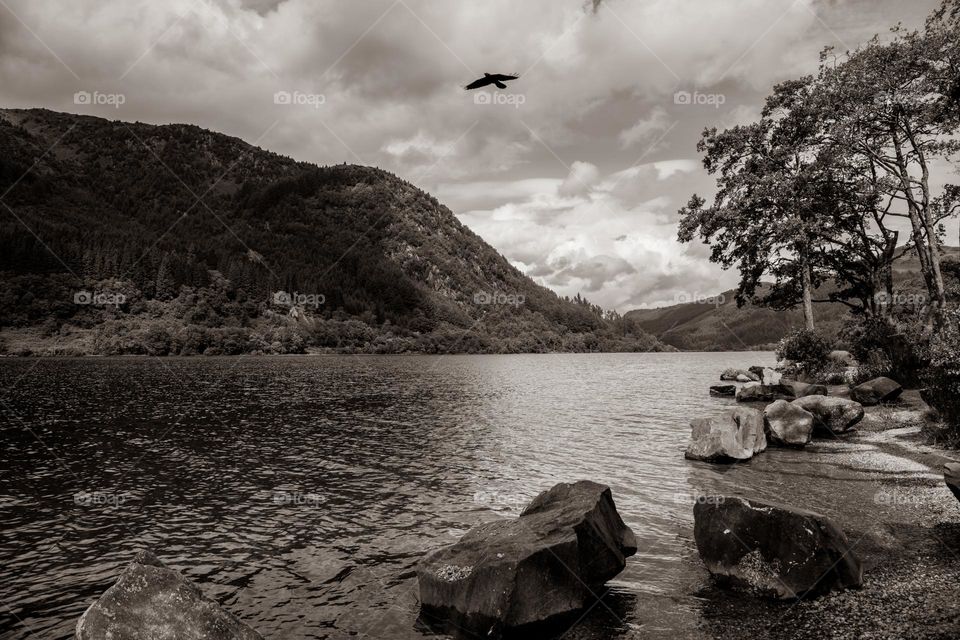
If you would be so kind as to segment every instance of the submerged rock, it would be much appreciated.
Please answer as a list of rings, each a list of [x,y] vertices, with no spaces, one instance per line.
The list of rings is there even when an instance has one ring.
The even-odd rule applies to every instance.
[[[736,385],[714,385],[710,387],[710,395],[715,396],[735,396],[737,389]]]
[[[864,409],[859,403],[843,398],[814,395],[795,399],[792,404],[813,414],[815,433],[822,435],[831,435],[840,434],[851,430],[864,417]]]
[[[203,595],[200,589],[178,572],[166,567],[149,551],[141,551],[120,575],[116,582],[81,616],[76,627],[76,640],[263,640],[259,634],[213,601]]]
[[[692,430],[691,438],[685,453],[686,459],[726,463],[747,460],[766,449],[767,444],[764,432],[763,417],[758,410],[741,407],[736,407],[717,417],[694,419],[691,423]]]
[[[421,623],[444,628],[449,625],[484,636],[495,635],[533,625],[556,624],[594,603],[599,587],[622,571],[627,557],[636,553],[636,538],[617,513],[609,486],[581,480],[573,484],[562,483],[538,495],[518,518],[482,524],[469,530],[457,543],[432,552],[417,567],[421,604]]]
[[[779,599],[794,599],[808,595],[816,595],[836,589],[859,587],[862,582],[862,566],[854,554],[844,533],[829,519],[816,514],[733,497],[717,497],[712,500],[698,501],[694,508],[695,526],[694,535],[699,554],[709,572],[722,583]]]
[[[885,377],[878,377],[864,383],[851,389],[850,398],[866,406],[873,406],[885,402],[889,402],[894,400],[900,396],[903,390],[902,386],[892,379]]]
[[[944,478],[947,486],[958,500],[960,500],[960,463],[948,463],[944,465]]]
[[[720,381],[738,381],[739,376],[744,376],[747,380],[745,381],[759,381],[760,377],[753,373],[742,369],[728,368],[720,376]]]
[[[764,414],[766,430],[769,442],[774,445],[794,447],[803,447],[811,441],[814,427],[814,416],[808,411],[785,400],[777,400],[766,407]]]

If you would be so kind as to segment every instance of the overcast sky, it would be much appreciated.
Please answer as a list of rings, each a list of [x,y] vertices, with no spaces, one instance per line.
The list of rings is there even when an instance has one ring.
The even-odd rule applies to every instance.
[[[230,134],[272,151],[320,164],[355,162],[387,168],[438,196],[464,222],[526,273],[561,294],[581,293],[606,307],[625,310],[719,292],[734,285],[738,276],[708,263],[706,247],[676,242],[676,210],[695,192],[711,196],[713,183],[703,170],[695,146],[702,129],[751,121],[774,83],[815,71],[822,46],[849,49],[898,22],[918,27],[937,0],[457,0],[0,0],[0,107],[37,107],[159,124],[185,121]],[[484,73],[519,73],[522,77],[485,104],[461,87]],[[101,104],[75,104],[78,91],[99,92]],[[123,94],[123,105],[111,104],[108,94]],[[289,105],[275,95],[286,91]]]

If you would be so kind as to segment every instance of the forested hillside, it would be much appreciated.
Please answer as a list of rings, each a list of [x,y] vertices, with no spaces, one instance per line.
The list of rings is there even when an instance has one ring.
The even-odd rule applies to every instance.
[[[564,299],[529,280],[429,194],[383,170],[353,165],[318,167],[255,148],[238,139],[186,125],[157,126],[119,122],[42,110],[1,110],[0,115],[0,185],[4,215],[0,217],[0,337],[8,353],[180,354],[342,352],[505,352],[657,350],[663,346],[632,322],[580,299]]]

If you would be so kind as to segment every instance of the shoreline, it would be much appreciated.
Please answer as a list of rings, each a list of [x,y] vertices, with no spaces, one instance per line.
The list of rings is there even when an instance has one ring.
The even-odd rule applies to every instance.
[[[942,463],[956,460],[956,453],[930,445],[923,426],[925,405],[916,390],[908,390],[900,401],[886,406],[865,407],[865,416],[855,433],[830,446],[838,451],[809,451],[813,455],[842,455],[849,468],[877,475],[875,504],[881,516],[856,528],[845,522],[844,530],[864,565],[863,586],[858,590],[836,591],[816,598],[785,602],[775,602],[724,590],[712,584],[695,595],[703,601],[698,627],[709,637],[760,640],[779,638],[810,639],[902,639],[944,640],[960,636],[960,602],[954,594],[960,578],[960,505],[943,482]],[[838,491],[849,480],[838,479]]]

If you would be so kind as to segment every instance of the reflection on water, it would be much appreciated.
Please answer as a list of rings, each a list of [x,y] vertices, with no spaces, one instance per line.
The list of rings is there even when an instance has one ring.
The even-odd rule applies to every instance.
[[[557,482],[587,478],[609,484],[623,518],[637,534],[640,551],[611,585],[612,591],[570,637],[606,638],[642,632],[696,633],[697,592],[705,578],[692,545],[692,501],[703,490],[719,489],[774,498],[793,488],[803,495],[800,505],[830,512],[836,499],[830,483],[810,484],[795,452],[772,452],[750,464],[726,470],[682,460],[691,417],[720,411],[731,401],[710,398],[706,391],[724,367],[773,363],[772,353],[402,357],[344,356],[295,358],[12,360],[0,361],[0,388],[4,389],[0,507],[4,524],[0,547],[0,619],[6,638],[70,638],[76,618],[110,583],[139,548],[147,547],[269,638],[418,637],[415,564],[425,551],[452,542],[472,525],[517,513],[532,496]]]

